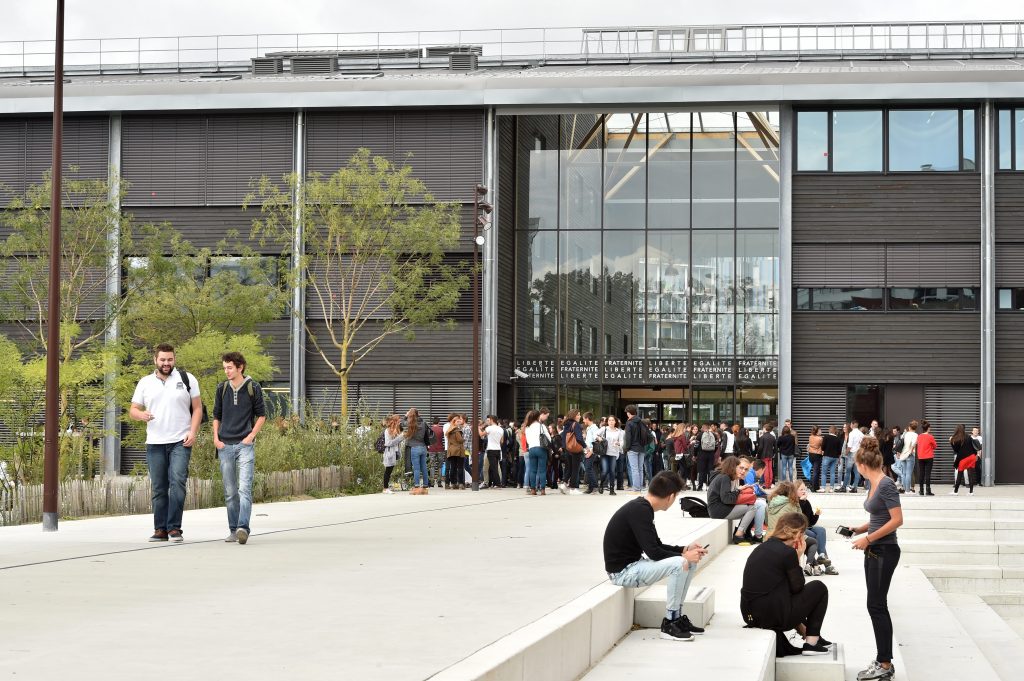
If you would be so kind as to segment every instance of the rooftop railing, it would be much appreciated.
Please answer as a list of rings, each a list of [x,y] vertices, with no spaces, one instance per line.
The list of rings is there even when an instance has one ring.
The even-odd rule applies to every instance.
[[[430,47],[479,52],[481,66],[545,63],[571,64],[812,58],[835,59],[947,58],[954,56],[1024,56],[1024,21],[984,21],[980,22],[941,22],[687,26],[639,26],[584,28],[525,28],[388,32],[222,35],[85,39],[70,39],[65,41],[65,63],[69,73],[112,73],[211,72],[247,70],[251,59],[268,55],[317,52],[337,53],[343,65],[412,68],[437,65],[446,59]],[[53,74],[54,41],[0,41],[0,74],[13,77]]]

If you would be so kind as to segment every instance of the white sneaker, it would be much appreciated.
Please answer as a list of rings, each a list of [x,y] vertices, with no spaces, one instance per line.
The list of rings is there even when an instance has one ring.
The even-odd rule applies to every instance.
[[[568,494],[571,495],[582,495],[583,493],[577,488],[573,488],[569,490]]]
[[[558,484],[558,488],[561,494],[567,494],[567,487],[565,483],[564,482]]]
[[[228,536],[223,540],[227,543],[235,543],[239,540],[237,540],[236,532],[230,531]]]
[[[969,494],[969,496],[973,496],[976,494],[972,491],[970,491]]]
[[[393,494],[393,490],[391,488],[387,488],[382,491],[383,494]]]
[[[958,492],[956,491],[951,491],[949,494],[949,495],[954,496],[958,496]]]

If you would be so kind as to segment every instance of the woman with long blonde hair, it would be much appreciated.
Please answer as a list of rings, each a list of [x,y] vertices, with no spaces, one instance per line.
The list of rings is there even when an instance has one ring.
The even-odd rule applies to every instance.
[[[390,486],[390,482],[393,471],[398,459],[400,446],[404,437],[400,428],[400,417],[396,414],[392,414],[384,419],[383,425],[384,451],[382,457],[382,462],[385,468],[383,482],[383,493],[392,495],[393,491]]]
[[[420,417],[417,408],[410,408],[406,414],[406,424],[403,435],[409,449],[413,472],[413,485],[412,494],[423,495],[428,493],[429,479],[427,468],[426,431],[429,427]]]

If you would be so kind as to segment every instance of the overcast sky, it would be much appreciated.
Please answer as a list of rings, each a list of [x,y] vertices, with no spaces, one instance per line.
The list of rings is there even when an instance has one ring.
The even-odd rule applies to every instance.
[[[1001,0],[964,1],[960,0],[851,0],[844,2],[813,0],[730,0],[726,2],[599,0],[576,2],[544,0],[459,0],[377,0],[373,2],[337,0],[66,0],[66,33],[68,38],[124,37],[299,32],[331,32],[498,28],[557,26],[602,26],[635,25],[639,20],[648,25],[736,23],[887,21],[953,21],[994,19],[1001,20],[1024,19],[1020,2]],[[0,40],[50,39],[53,35],[55,0],[0,0]]]

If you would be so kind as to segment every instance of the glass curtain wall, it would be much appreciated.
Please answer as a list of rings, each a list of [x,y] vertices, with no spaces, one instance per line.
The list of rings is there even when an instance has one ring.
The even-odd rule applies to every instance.
[[[528,370],[517,387],[517,407],[543,399],[562,410],[576,406],[603,412],[613,410],[617,387],[670,384],[691,387],[707,399],[695,400],[686,418],[741,416],[741,395],[778,395],[775,375],[760,383],[741,376],[744,360],[778,361],[778,320],[779,143],[777,114],[761,112],[668,112],[660,113],[572,113],[516,117],[516,362]],[[718,374],[700,374],[697,361],[708,360]]]

